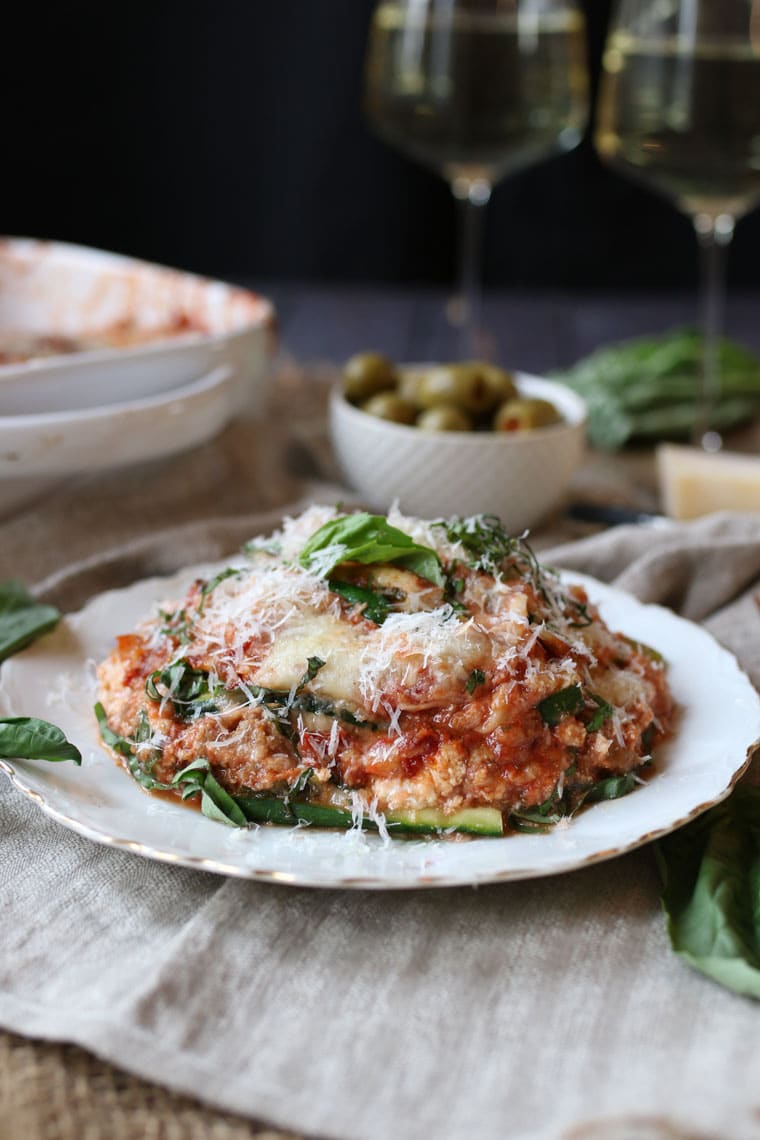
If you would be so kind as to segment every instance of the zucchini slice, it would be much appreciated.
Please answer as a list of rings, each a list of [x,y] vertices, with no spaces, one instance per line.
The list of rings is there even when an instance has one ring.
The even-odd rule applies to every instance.
[[[448,815],[433,809],[404,812],[388,812],[383,816],[388,830],[396,833],[437,834],[444,832],[456,832],[475,835],[502,836],[504,832],[502,812],[492,808],[467,808]],[[289,801],[279,797],[236,795],[235,800],[250,821],[287,825],[302,823],[320,827],[348,829],[357,824],[350,810],[293,799]],[[365,815],[359,824],[363,830],[379,830],[377,822]]]

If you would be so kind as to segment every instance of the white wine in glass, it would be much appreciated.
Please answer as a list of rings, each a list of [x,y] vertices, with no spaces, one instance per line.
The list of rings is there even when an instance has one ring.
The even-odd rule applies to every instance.
[[[459,259],[459,308],[466,350],[477,349],[481,271],[482,214],[495,182],[556,152],[573,148],[581,139],[587,116],[587,79],[584,20],[574,0],[382,0],[374,11],[368,42],[366,69],[366,111],[378,134],[392,145],[444,176],[462,207],[463,228]]]
[[[692,219],[701,250],[703,361],[701,386],[695,402],[693,441],[710,451],[722,446],[717,415],[720,393],[719,350],[725,294],[725,251],[732,239],[736,220],[760,201],[760,0],[622,0],[613,16],[605,50],[595,140],[599,155],[615,168],[660,190]]]

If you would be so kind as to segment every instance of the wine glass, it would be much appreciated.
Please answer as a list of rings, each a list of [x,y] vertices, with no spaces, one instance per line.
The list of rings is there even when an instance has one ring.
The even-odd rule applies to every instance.
[[[692,220],[700,248],[702,351],[701,381],[695,402],[692,441],[707,451],[716,451],[723,445],[715,415],[720,393],[719,350],[725,295],[725,253],[733,237],[735,222],[760,199],[760,0],[621,0],[613,16],[604,55],[595,143],[600,156],[616,168],[665,193]]]
[[[374,10],[368,41],[366,68],[366,109],[371,122],[383,139],[444,176],[461,208],[458,288],[455,322],[461,329],[463,356],[478,351],[479,346],[483,214],[496,181],[557,151],[569,150],[580,141],[587,117],[587,79],[584,20],[574,0],[381,0]]]

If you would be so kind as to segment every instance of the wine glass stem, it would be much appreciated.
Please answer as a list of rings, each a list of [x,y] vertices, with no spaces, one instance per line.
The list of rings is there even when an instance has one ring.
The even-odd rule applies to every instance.
[[[718,451],[722,445],[722,439],[715,426],[715,415],[721,392],[720,359],[720,341],[723,331],[725,292],[725,273],[726,251],[732,239],[735,219],[729,214],[710,215],[698,214],[693,218],[700,250],[702,350],[700,385],[695,410],[692,442],[707,451]]]
[[[463,358],[479,355],[481,325],[482,293],[482,263],[485,209],[491,195],[491,184],[482,178],[469,179],[456,177],[451,184],[452,192],[457,200],[460,214],[460,226],[457,297],[453,313],[453,323],[458,326],[460,334],[459,355]]]

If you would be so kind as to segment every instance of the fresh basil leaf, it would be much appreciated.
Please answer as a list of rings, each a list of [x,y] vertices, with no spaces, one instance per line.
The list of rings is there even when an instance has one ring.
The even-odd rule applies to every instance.
[[[36,602],[28,592],[22,583],[16,580],[9,580],[0,583],[0,662],[25,647],[38,637],[52,629],[57,623],[61,614],[55,607]]]
[[[609,777],[596,783],[590,788],[582,793],[582,797],[576,806],[583,804],[599,802],[621,798],[631,793],[637,787],[638,781],[634,773],[627,773],[622,775]]]
[[[81,754],[77,747],[69,742],[60,728],[46,721],[31,717],[9,717],[0,719],[0,757],[11,759],[27,759],[52,761],[56,762],[70,760],[77,765],[81,764]]]
[[[541,834],[548,831],[561,821],[567,813],[557,810],[547,813],[542,812],[539,808],[533,809],[517,810],[509,813],[508,822],[511,829],[523,833],[533,834],[537,833]]]
[[[696,969],[735,992],[760,999],[760,787],[741,783],[729,798],[684,827],[659,841],[656,850],[663,884],[662,901],[667,917],[668,932],[673,949]]]
[[[541,717],[545,724],[551,727],[556,726],[564,715],[573,714],[582,710],[585,703],[582,690],[580,685],[576,684],[551,694],[538,703],[537,708]]]
[[[246,816],[233,797],[222,788],[210,772],[204,782],[201,794],[201,812],[208,818],[237,827],[245,827],[249,824]]]
[[[107,723],[105,711],[103,705],[99,702],[94,706],[94,710],[98,724],[101,737],[108,747],[124,756],[131,755],[134,742],[127,738],[118,734],[111,730]]]
[[[182,788],[182,799],[201,794],[201,812],[208,818],[234,826],[245,827],[248,822],[246,816],[230,794],[223,788],[212,774],[208,761],[204,758],[197,758],[172,778],[172,786]]]
[[[556,377],[584,396],[589,411],[588,430],[591,441],[597,447],[615,449],[633,439],[652,440],[687,437],[694,424],[695,397],[701,377],[703,349],[701,336],[692,329],[673,329],[661,335],[604,345]],[[757,414],[760,409],[760,360],[755,353],[722,337],[716,347],[721,378],[720,392],[714,409],[715,427],[725,429]]]
[[[340,516],[321,526],[305,544],[299,559],[301,565],[325,577],[334,567],[346,561],[358,562],[362,564],[383,563],[395,563],[440,586],[444,586],[444,577],[439,557],[434,550],[416,543],[405,533],[389,524],[386,517],[359,512],[350,515]]]

